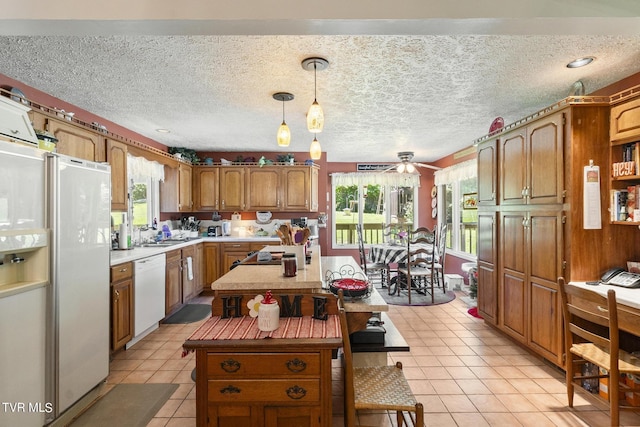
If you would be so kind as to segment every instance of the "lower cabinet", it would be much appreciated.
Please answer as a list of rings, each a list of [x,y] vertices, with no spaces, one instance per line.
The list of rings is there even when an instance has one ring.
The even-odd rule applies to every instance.
[[[195,246],[194,271],[195,280],[194,287],[194,296],[198,296],[202,292],[204,288],[204,265],[204,243],[200,243]]]
[[[179,308],[182,304],[182,258],[181,249],[166,252],[166,275],[165,306],[165,314],[167,316]]]
[[[111,306],[110,310],[111,320],[111,351],[117,351],[133,338],[134,304],[134,297],[133,266],[131,262],[128,262],[111,267]]]
[[[204,289],[209,290],[211,289],[211,284],[221,276],[220,271],[221,271],[220,264],[220,243],[210,243],[208,242],[203,245],[204,258]]]
[[[195,274],[196,266],[196,250],[195,245],[184,247],[181,252],[183,268],[182,269],[182,303],[186,303],[191,299],[196,296],[195,286],[196,280],[196,272]],[[191,267],[189,267],[189,257],[191,260]]]
[[[199,417],[197,425],[204,425],[222,427],[326,427],[332,424],[331,407],[331,349],[298,353],[242,352],[203,352],[198,355],[201,359],[206,354],[206,384],[200,384],[198,392],[204,389],[205,393],[208,423],[202,423],[204,417]]]

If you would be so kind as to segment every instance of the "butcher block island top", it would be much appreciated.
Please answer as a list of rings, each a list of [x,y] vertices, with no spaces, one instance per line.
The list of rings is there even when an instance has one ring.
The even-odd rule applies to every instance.
[[[246,290],[304,289],[310,292],[321,291],[323,283],[320,251],[320,247],[314,247],[311,251],[311,262],[302,268],[298,268],[296,276],[292,277],[283,277],[281,265],[262,264],[244,265],[240,264],[212,283],[211,289],[218,291],[225,290],[241,291]],[[266,246],[260,251],[274,252],[287,252],[284,246]]]

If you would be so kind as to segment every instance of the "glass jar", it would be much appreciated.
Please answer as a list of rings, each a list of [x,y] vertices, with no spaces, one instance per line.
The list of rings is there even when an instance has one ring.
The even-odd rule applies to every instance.
[[[292,277],[296,276],[297,270],[297,263],[296,254],[292,253],[286,253],[282,255],[282,273],[284,277]]]

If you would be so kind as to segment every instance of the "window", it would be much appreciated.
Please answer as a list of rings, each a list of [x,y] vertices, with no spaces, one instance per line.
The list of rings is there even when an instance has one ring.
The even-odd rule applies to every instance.
[[[475,159],[436,172],[436,184],[439,188],[439,206],[438,219],[439,225],[444,221],[447,225],[447,248],[459,256],[474,259],[477,252],[477,169]]]
[[[383,242],[382,230],[383,226],[390,223],[405,223],[411,225],[417,212],[418,201],[416,188],[419,182],[419,175],[390,173],[386,174],[372,173],[352,173],[348,174],[332,174],[333,212],[332,218],[334,233],[332,243],[334,247],[354,247],[357,243],[356,224],[363,224],[363,239],[369,244]]]
[[[159,217],[160,210],[159,195],[159,185],[160,181],[164,180],[164,166],[156,162],[149,161],[144,158],[128,155],[127,160],[127,169],[130,186],[129,187],[129,212],[128,212],[132,227],[145,227],[151,225],[154,219]],[[115,227],[123,222],[123,213],[112,213],[112,218]]]

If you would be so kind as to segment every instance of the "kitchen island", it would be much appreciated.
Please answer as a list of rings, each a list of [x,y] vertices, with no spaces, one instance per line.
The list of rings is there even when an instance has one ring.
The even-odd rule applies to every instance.
[[[342,342],[337,311],[336,297],[327,290],[326,273],[361,274],[361,269],[352,257],[321,257],[319,248],[314,248],[310,262],[296,277],[284,278],[279,265],[241,264],[213,283],[212,317],[203,323],[183,344],[184,351],[196,353],[196,410],[197,426],[317,426],[328,427],[332,425],[332,363]],[[281,308],[278,330],[270,332],[260,331],[250,309],[259,295],[263,295],[270,289]],[[362,299],[347,302],[349,320],[357,319],[358,328],[363,329],[374,312],[386,311],[388,306],[374,288],[372,294]],[[282,247],[274,246],[262,250],[282,251]]]

